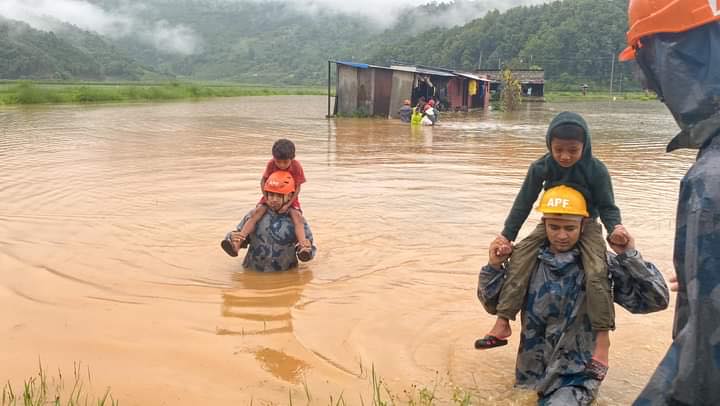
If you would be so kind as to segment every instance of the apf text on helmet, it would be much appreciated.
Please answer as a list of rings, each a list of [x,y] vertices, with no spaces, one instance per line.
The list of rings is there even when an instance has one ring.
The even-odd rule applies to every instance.
[[[570,207],[570,203],[568,199],[558,198],[552,198],[548,200],[546,205],[547,207],[558,208],[563,207],[561,208],[566,208]]]

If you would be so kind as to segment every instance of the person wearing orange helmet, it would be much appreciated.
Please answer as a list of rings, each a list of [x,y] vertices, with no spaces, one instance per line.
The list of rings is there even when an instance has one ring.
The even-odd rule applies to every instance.
[[[281,208],[290,202],[296,189],[295,181],[289,171],[276,171],[269,176],[264,185],[263,190],[266,195],[266,208],[250,235],[244,235],[240,232],[255,215],[257,208],[246,215],[235,231],[228,233],[221,243],[221,247],[231,256],[237,256],[238,248],[245,242],[248,249],[243,265],[247,268],[254,269],[258,271],[282,271],[297,266],[299,255],[296,256],[297,239],[294,221],[288,213],[280,213]],[[312,259],[316,252],[311,231],[307,223],[303,220],[303,234],[308,239],[310,247],[309,256],[300,259],[304,261]]]
[[[298,257],[303,261],[308,261],[311,257],[311,248],[310,243],[303,233],[304,220],[299,200],[301,185],[306,181],[303,169],[299,161],[295,159],[295,146],[293,142],[287,139],[279,139],[272,145],[272,158],[268,162],[260,182],[263,195],[251,217],[235,237],[241,241],[234,251],[247,246],[246,238],[254,231],[256,223],[263,217],[267,209],[267,194],[265,187],[267,181],[276,171],[286,171],[291,174],[294,182],[294,187],[287,201],[281,207],[276,210],[280,213],[288,213],[295,225],[295,229],[298,242]],[[236,256],[232,252],[228,252],[232,256]]]
[[[516,386],[537,392],[539,405],[590,405],[594,401],[608,368],[592,357],[598,336],[590,321],[586,287],[587,274],[583,269],[579,241],[590,214],[588,205],[581,191],[561,184],[545,190],[537,210],[543,213],[542,225],[545,229],[546,238],[542,246],[535,250],[537,260],[530,272],[529,284],[523,295],[521,336],[516,362]],[[632,313],[648,313],[663,310],[668,306],[669,292],[661,273],[652,263],[646,262],[635,248],[634,238],[623,228],[628,241],[622,245],[609,242],[615,254],[609,253],[601,258],[608,268],[612,291],[612,300]],[[502,241],[494,240],[489,249],[489,261],[479,274],[477,295],[485,309],[493,315],[497,312],[502,291],[513,288],[507,278],[509,253],[502,251]]]
[[[668,152],[681,148],[698,150],[697,159],[681,181],[676,219],[674,258],[678,290],[672,345],[634,405],[720,405],[720,2],[716,0],[631,0],[628,8],[629,28],[627,36],[628,47],[620,55],[621,60],[635,60],[642,70],[647,88],[653,90],[668,108],[681,130],[667,145]]]

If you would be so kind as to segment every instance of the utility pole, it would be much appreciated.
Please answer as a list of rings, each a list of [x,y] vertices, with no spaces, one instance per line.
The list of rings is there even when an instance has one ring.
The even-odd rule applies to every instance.
[[[479,56],[478,65],[478,70],[481,70],[482,68],[483,52],[484,51],[481,51]]]
[[[610,86],[610,97],[612,100],[613,87],[614,73],[615,57],[615,53],[612,53],[611,56],[611,67]]]

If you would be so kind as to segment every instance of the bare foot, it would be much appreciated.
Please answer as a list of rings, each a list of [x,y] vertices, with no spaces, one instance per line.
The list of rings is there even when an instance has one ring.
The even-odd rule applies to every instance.
[[[501,317],[497,317],[494,325],[490,331],[486,334],[488,335],[503,339],[511,336],[512,332],[509,320]]]

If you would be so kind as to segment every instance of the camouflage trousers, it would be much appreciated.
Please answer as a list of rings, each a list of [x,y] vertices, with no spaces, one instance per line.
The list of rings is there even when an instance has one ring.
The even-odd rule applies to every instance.
[[[578,245],[584,272],[586,276],[586,287],[587,307],[593,330],[603,331],[615,329],[614,308],[608,273],[606,254],[607,247],[604,240],[601,225],[595,221],[585,223]],[[516,244],[509,261],[506,277],[497,308],[497,316],[511,320],[515,320],[517,313],[521,310],[528,290],[529,280],[533,270],[538,267],[538,252],[547,239],[544,223],[540,223],[530,235]]]

